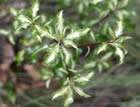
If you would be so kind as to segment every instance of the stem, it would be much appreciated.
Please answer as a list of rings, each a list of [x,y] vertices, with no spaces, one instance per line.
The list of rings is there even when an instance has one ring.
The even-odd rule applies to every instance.
[[[77,47],[82,49],[86,48],[91,47],[96,45],[100,45],[102,43],[87,43],[87,44],[80,46]],[[113,40],[106,42],[108,44],[115,43],[115,40],[111,41]],[[74,47],[69,47],[67,48],[72,49]]]
[[[94,24],[92,28],[97,27],[104,21],[107,19],[117,11],[119,9],[113,9],[115,10],[110,10],[112,11],[108,12],[108,14],[107,14],[100,19],[99,21]]]
[[[68,65],[66,65],[66,69],[68,73],[68,77],[69,81],[71,80],[70,73],[69,75]]]

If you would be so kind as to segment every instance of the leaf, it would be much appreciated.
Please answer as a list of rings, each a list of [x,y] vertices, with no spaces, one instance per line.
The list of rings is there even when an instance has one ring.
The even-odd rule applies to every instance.
[[[76,92],[77,93],[81,96],[86,97],[84,98],[89,98],[90,96],[84,92],[81,88],[75,86],[73,87]]]
[[[67,86],[65,87],[63,87],[59,90],[54,93],[52,99],[53,100],[59,97],[63,96],[68,92],[68,88],[70,87]]]
[[[121,43],[125,41],[126,40],[132,39],[132,37],[128,36],[124,36],[126,37],[122,37],[117,40],[117,42],[120,42]]]
[[[118,21],[117,22],[117,29],[115,31],[115,36],[118,37],[121,35],[122,35],[123,31],[123,24],[122,20]]]
[[[64,27],[63,25],[64,23],[63,15],[63,11],[60,11],[57,16],[57,28],[60,34],[63,35],[63,31]]]
[[[45,59],[45,64],[52,63],[50,62],[54,61],[59,51],[59,44],[57,44],[49,51],[48,56],[46,61]]]
[[[68,73],[66,69],[61,67],[62,68],[57,69],[60,71],[66,73],[64,74],[68,74]]]
[[[0,35],[5,35],[6,37],[9,33],[9,31],[5,29],[0,29]]]
[[[116,39],[115,34],[115,32],[110,28],[112,27],[107,28],[109,29],[109,33],[111,36],[113,41],[114,40]]]
[[[74,99],[73,98],[73,92],[71,88],[69,87],[67,92],[67,96],[64,102],[64,107],[68,107],[69,105],[73,103]]]
[[[72,46],[73,48],[77,48],[77,45],[71,40],[64,40],[64,45],[67,46]]]
[[[96,61],[92,61],[87,63],[84,65],[84,69],[85,67],[87,69],[96,67]]]
[[[119,6],[117,7],[121,8],[126,7],[128,4],[129,0],[122,0],[119,4]]]
[[[66,39],[71,39],[71,40],[75,39],[79,39],[80,37],[86,34],[90,31],[90,28],[86,28],[86,29],[73,32],[67,35]]]
[[[97,51],[97,54],[101,53],[101,52],[106,50],[108,45],[106,43],[102,43],[102,45],[100,45]]]
[[[100,73],[103,69],[103,68],[102,64],[98,64],[97,66]]]
[[[18,14],[17,10],[16,9],[11,7],[10,9],[10,13],[14,16],[17,16]]]
[[[11,44],[15,45],[15,41],[13,35],[8,35],[8,40],[9,40]]]
[[[32,24],[32,23],[31,19],[23,15],[19,15],[17,18],[20,22],[25,23]]]
[[[106,53],[103,57],[102,55],[101,59],[102,61],[106,61],[107,60],[111,57],[113,53],[111,52]]]
[[[46,81],[46,87],[49,88],[51,80],[50,79]]]
[[[39,1],[40,0],[34,0],[33,3],[32,7],[31,8],[31,13],[33,18],[36,17],[39,10],[39,4],[40,6]]]
[[[94,33],[92,32],[90,32],[90,34],[94,42],[96,41],[96,38]]]
[[[63,52],[65,56],[65,63],[68,65],[70,61],[71,57],[72,59],[72,54],[71,53],[67,48],[63,47],[62,48]]]
[[[19,25],[16,30],[16,32],[20,31],[22,29],[27,29],[30,24],[28,23],[24,23],[20,25]]]
[[[44,28],[38,25],[35,25],[36,30],[42,35],[40,36],[44,36],[50,39],[55,39],[55,37],[50,34],[47,29]]]
[[[120,58],[120,63],[118,64],[122,64],[124,61],[124,54],[122,49],[117,47],[116,48],[115,54],[119,56]]]
[[[36,55],[40,52],[46,50],[48,47],[48,45],[43,45],[45,46],[40,46],[35,48],[32,54],[32,56]]]
[[[103,0],[92,0],[91,3],[95,4],[95,5],[101,2],[103,2]]]
[[[80,82],[78,83],[83,82],[87,82],[93,77],[94,73],[93,71],[86,74],[82,75],[79,76],[81,77],[75,77],[77,78],[73,80],[76,82]]]

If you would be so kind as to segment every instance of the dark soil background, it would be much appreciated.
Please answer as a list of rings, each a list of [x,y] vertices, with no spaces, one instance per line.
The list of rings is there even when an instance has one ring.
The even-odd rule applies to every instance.
[[[77,96],[74,104],[70,107],[140,107],[140,29],[140,7],[139,9],[140,4],[140,0],[134,0],[129,6],[137,12],[137,17],[131,20],[136,24],[136,30],[128,31],[127,35],[128,34],[134,38],[126,43],[126,45],[128,50],[128,54],[123,65],[118,66],[118,64],[109,70],[102,73],[96,74],[95,78],[85,87],[85,91],[93,97],[87,99]],[[51,96],[52,92],[58,88],[59,84],[54,80],[49,90],[44,87],[44,81],[41,81],[38,75],[39,75],[37,71],[39,65],[34,65],[24,64],[18,68],[15,69],[15,66],[13,62],[13,59],[20,45],[18,43],[14,46],[10,44],[5,36],[1,35],[0,34],[0,107],[62,107],[61,99],[56,101],[51,101]],[[8,12],[8,8],[12,6],[18,8],[25,8],[30,6],[31,2],[30,0],[9,0],[3,4],[0,0],[0,28],[8,28],[10,23],[12,22],[13,18]],[[56,13],[56,8],[55,4],[57,0],[41,0],[41,12],[48,11],[54,14]],[[7,90],[5,88],[1,88],[8,81],[13,81],[7,84],[13,84],[16,86],[13,89],[17,95],[17,99],[15,104],[10,103],[8,96]],[[16,37],[16,41],[20,40],[20,36]]]

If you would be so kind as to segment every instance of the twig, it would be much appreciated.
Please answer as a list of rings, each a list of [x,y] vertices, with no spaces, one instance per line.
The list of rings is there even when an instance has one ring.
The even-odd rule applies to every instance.
[[[107,14],[100,19],[99,21],[94,24],[92,28],[97,27],[104,21],[107,19],[117,11],[119,9],[115,9],[109,12],[107,13],[109,14]]]

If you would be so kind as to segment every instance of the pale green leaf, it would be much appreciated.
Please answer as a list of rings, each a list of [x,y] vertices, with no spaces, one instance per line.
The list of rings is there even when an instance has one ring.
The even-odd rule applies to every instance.
[[[129,0],[124,0],[120,1],[120,2],[118,7],[121,8],[126,7],[128,4]]]
[[[101,2],[103,2],[103,0],[91,0],[91,3],[96,5],[97,4]]]
[[[66,74],[68,74],[67,70],[64,68],[59,68],[58,70],[65,73]]]
[[[33,18],[36,17],[39,10],[39,4],[40,6],[39,1],[40,0],[34,0],[33,4],[31,8],[31,13]]]
[[[18,14],[17,10],[16,9],[11,7],[10,10],[10,11],[13,16],[17,16]]]
[[[71,88],[69,87],[67,92],[67,96],[64,102],[64,107],[68,107],[69,105],[73,103],[74,99],[73,98],[73,92]]]
[[[46,65],[47,64],[50,63],[55,60],[56,57],[59,51],[59,44],[56,45],[52,48],[48,54],[47,60],[45,60]]]
[[[121,65],[124,61],[124,54],[122,49],[117,47],[116,48],[116,52],[114,53],[120,57],[120,63]]]
[[[106,43],[102,43],[104,44],[100,45],[97,51],[97,54],[101,53],[101,52],[106,50],[108,45]]]
[[[36,30],[42,35],[40,36],[44,36],[50,39],[55,39],[55,37],[54,36],[50,34],[48,30],[38,25],[35,25]]]
[[[15,45],[15,41],[13,35],[8,35],[8,40],[9,40],[11,44]]]
[[[63,31],[64,27],[63,25],[64,23],[63,15],[63,11],[60,11],[57,16],[57,28],[60,34],[63,35]]]
[[[103,68],[102,64],[98,64],[97,67],[100,73],[103,69]]]
[[[62,47],[63,52],[65,56],[65,63],[68,65],[69,64],[72,57],[72,56],[71,52],[67,49],[68,48]]]
[[[90,34],[94,42],[96,41],[96,38],[94,33],[92,32],[90,32]]]
[[[118,37],[121,35],[122,35],[123,31],[123,22],[124,21],[120,20],[118,21],[117,22],[117,29],[115,31],[115,36]]]
[[[77,45],[71,40],[64,40],[64,45],[67,46],[72,46],[73,48],[77,48]]]
[[[0,35],[3,35],[8,36],[9,32],[8,30],[4,29],[0,29]]]
[[[94,73],[93,71],[91,72],[90,72],[86,74],[80,75],[80,78],[79,76],[75,78],[77,79],[74,79],[75,82],[80,82],[78,83],[83,82],[87,82],[93,77]]]
[[[78,39],[82,36],[88,33],[90,30],[91,29],[87,28],[85,29],[73,32],[67,35],[66,39],[73,39],[71,40],[75,39]]]
[[[81,96],[86,97],[84,98],[89,98],[90,96],[84,92],[81,88],[75,86],[73,87],[76,92],[77,93]]]
[[[92,61],[87,63],[84,65],[84,68],[89,69],[87,68],[92,68],[96,67],[96,61]]]
[[[124,36],[126,37],[122,37],[117,40],[117,42],[120,42],[121,43],[125,41],[126,40],[132,39],[132,37],[128,36]]]
[[[33,56],[37,54],[42,51],[46,50],[48,47],[48,45],[45,45],[41,47],[37,47],[34,51],[32,55]]]
[[[50,86],[51,80],[50,79],[46,81],[46,87],[49,88]]]
[[[20,14],[17,18],[20,22],[25,23],[32,24],[32,23],[31,19],[26,16],[25,16],[21,14],[21,16]]]
[[[69,87],[67,86],[68,87],[63,87],[59,90],[54,93],[52,99],[53,100],[57,98],[65,95],[68,91]]]
[[[101,60],[104,61],[108,60],[112,55],[114,53],[111,52],[109,52],[107,53],[101,57]]]

